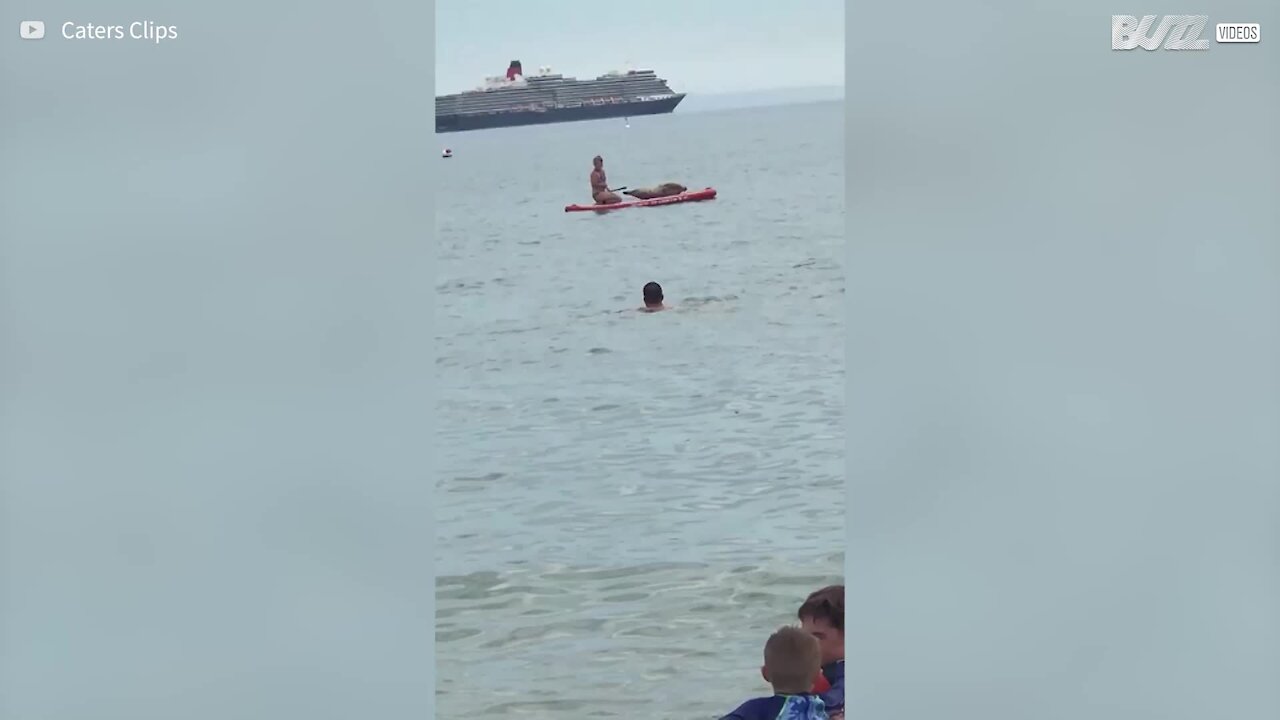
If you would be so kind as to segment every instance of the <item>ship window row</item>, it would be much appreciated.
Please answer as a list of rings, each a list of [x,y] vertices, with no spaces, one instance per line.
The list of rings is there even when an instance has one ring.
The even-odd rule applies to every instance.
[[[463,101],[486,99],[492,96],[508,98],[524,97],[526,95],[541,95],[552,92],[561,96],[581,96],[606,95],[626,90],[638,94],[658,94],[674,92],[661,80],[642,81],[624,79],[624,80],[593,82],[581,86],[575,85],[561,85],[554,87],[546,87],[504,88],[478,92],[474,92],[447,97]]]
[[[649,87],[602,88],[589,91],[576,90],[572,91],[560,91],[555,94],[557,99],[599,97],[622,96],[641,96],[667,94],[675,94],[671,89],[661,86],[651,86]]]
[[[526,109],[536,107],[550,108],[555,107],[569,107],[596,104],[610,104],[616,101],[635,101],[644,96],[623,97],[619,96],[610,97],[606,96],[558,102],[511,102],[459,105],[437,105],[436,114],[447,114],[488,112],[504,110]]]
[[[514,103],[510,102],[477,104],[471,104],[463,106],[455,106],[438,105],[436,109],[436,115],[480,113],[508,110],[520,110],[537,108],[570,107],[597,104],[610,104],[614,102],[635,101],[644,96],[622,97],[599,97],[558,102],[526,102]]]
[[[671,95],[676,94],[663,82],[638,82],[633,81],[628,83],[593,83],[586,87],[571,87],[527,89],[509,89],[484,93],[475,93],[437,98],[437,113],[480,112],[517,106],[547,106],[588,103],[592,101],[628,100],[657,95]]]
[[[438,99],[437,104],[444,107],[472,107],[532,102],[556,103],[570,102],[601,98],[621,97],[630,98],[657,95],[675,94],[665,86],[616,88],[611,91],[603,88],[590,91],[561,91],[553,93],[508,92],[461,98]]]
[[[592,97],[657,95],[658,94],[674,94],[672,90],[664,85],[656,85],[640,86],[616,87],[609,88],[601,87],[590,89],[570,89],[558,90],[555,95],[558,99]]]

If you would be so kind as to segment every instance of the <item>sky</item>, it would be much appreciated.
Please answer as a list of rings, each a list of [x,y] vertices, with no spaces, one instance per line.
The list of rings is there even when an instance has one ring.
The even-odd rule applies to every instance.
[[[572,77],[587,78],[628,67],[653,69],[679,93],[734,93],[792,87],[844,85],[844,0],[804,0],[798,3],[746,2],[739,0],[648,0],[629,3],[573,3],[563,0],[436,0],[436,93],[442,94],[474,89],[488,76],[504,74],[510,60],[520,60],[528,73],[543,65]]]

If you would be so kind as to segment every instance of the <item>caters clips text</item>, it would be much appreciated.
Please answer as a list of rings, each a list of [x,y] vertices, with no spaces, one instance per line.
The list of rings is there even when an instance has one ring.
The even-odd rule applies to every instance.
[[[61,25],[61,34],[65,39],[76,40],[121,40],[126,38],[136,40],[148,40],[158,44],[164,41],[178,39],[178,28],[173,25],[163,25],[150,21],[135,21],[128,25],[99,25],[91,23],[80,24],[69,20]]]

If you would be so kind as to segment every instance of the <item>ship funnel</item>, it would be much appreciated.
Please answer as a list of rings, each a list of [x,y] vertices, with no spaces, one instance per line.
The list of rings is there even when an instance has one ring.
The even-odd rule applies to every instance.
[[[512,60],[510,63],[506,73],[507,80],[512,80],[517,76],[522,76],[523,74],[521,63],[519,60]]]

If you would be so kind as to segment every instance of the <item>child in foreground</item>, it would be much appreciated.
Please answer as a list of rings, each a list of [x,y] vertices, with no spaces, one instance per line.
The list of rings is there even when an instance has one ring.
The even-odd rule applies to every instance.
[[[814,678],[820,674],[821,654],[818,639],[797,627],[783,627],[770,636],[764,647],[764,664],[761,669],[762,677],[773,686],[774,695],[749,700],[720,720],[828,720],[829,716],[820,697],[812,692]]]

